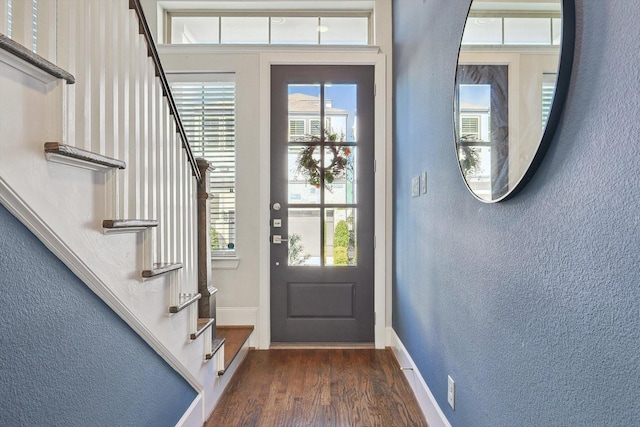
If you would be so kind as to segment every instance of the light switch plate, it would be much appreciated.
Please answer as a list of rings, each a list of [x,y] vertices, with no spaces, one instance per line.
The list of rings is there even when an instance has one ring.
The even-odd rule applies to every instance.
[[[420,176],[414,176],[412,180],[412,197],[419,197],[420,195]]]
[[[421,173],[420,180],[421,194],[427,194],[427,172],[425,171]]]
[[[451,376],[448,376],[448,381],[447,398],[448,402],[451,407],[451,408],[455,410],[455,383]]]

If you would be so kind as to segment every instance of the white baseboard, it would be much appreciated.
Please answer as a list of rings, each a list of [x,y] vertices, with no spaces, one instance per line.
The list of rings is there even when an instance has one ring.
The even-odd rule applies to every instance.
[[[220,307],[219,305],[216,309],[217,318],[216,323],[219,326],[251,325],[255,327],[257,323],[257,317],[258,307]]]
[[[203,418],[204,414],[203,401],[202,394],[198,394],[190,406],[177,423],[175,427],[202,427],[204,422]]]
[[[216,311],[217,317],[216,322],[217,326],[223,326],[250,325],[254,327],[254,331],[249,338],[248,342],[248,346],[252,347],[256,347],[258,342],[257,321],[258,311],[258,307],[221,307],[217,306]]]
[[[387,330],[387,343],[394,353],[407,379],[413,390],[415,396],[430,427],[451,427],[451,425],[442,411],[425,381],[411,357],[406,349],[393,329],[390,326]]]

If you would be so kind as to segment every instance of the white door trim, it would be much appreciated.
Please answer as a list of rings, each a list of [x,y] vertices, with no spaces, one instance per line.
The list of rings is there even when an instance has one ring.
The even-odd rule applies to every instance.
[[[269,242],[270,164],[270,103],[271,65],[333,65],[337,64],[354,65],[374,65],[376,90],[375,105],[375,160],[376,164],[375,183],[375,234],[376,238],[374,274],[374,308],[376,316],[376,322],[374,331],[376,348],[381,349],[386,345],[386,320],[388,287],[387,278],[388,261],[386,257],[387,233],[387,220],[390,207],[387,206],[387,184],[386,180],[387,160],[387,124],[390,119],[386,97],[387,89],[386,55],[379,53],[372,53],[370,49],[366,52],[343,51],[329,52],[282,52],[261,54],[260,65],[260,116],[259,120],[260,132],[260,185],[259,189],[260,207],[259,251],[260,255],[259,270],[259,304],[257,324],[257,344],[259,349],[268,349],[271,341],[270,326],[270,246]]]

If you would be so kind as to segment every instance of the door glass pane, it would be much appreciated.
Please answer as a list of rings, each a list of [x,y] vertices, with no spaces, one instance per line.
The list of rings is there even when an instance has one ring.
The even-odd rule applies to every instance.
[[[308,145],[304,146],[289,146],[288,153],[288,204],[320,204],[320,185],[321,175],[320,160],[321,162],[320,148],[316,145]]]
[[[357,91],[357,84],[327,84],[325,87],[325,105],[326,131],[329,137],[330,142],[341,141],[356,142],[356,133]]]
[[[356,224],[357,209],[353,208],[327,208],[325,211],[325,265],[330,266],[353,266],[357,265]]]
[[[320,85],[300,85],[290,84],[288,87],[288,106],[289,136],[288,140],[292,142],[311,141],[319,141],[320,131],[321,96]]]
[[[271,17],[271,44],[318,44],[318,18],[312,17]]]
[[[356,172],[355,168],[356,162],[356,154],[357,148],[352,146],[325,146],[325,165],[325,191],[324,195],[325,199],[325,203],[334,204],[347,204],[356,203]]]
[[[321,235],[320,208],[289,208],[288,213],[288,266],[320,266],[321,257],[320,248]]]

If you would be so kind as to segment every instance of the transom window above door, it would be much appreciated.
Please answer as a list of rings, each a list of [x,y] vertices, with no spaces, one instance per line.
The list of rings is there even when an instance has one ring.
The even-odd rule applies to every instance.
[[[167,31],[166,40],[172,44],[208,44],[235,45],[239,44],[264,45],[368,45],[372,44],[371,18],[372,10],[361,11],[315,12],[303,11],[295,12],[285,11],[262,12],[258,11],[244,12],[192,11],[167,11]]]

